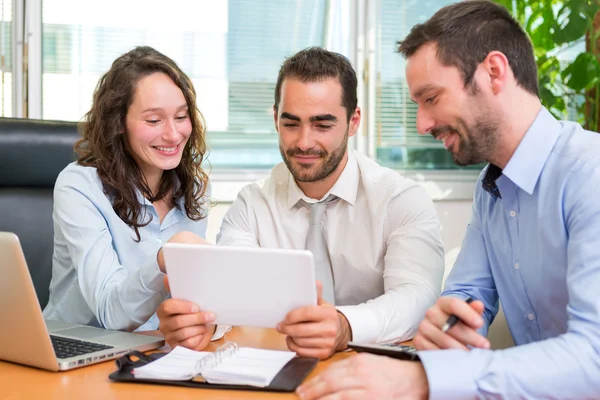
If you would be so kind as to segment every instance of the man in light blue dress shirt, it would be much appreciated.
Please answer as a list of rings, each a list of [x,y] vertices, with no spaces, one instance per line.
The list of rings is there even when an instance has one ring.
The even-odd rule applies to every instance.
[[[407,81],[412,99],[418,104],[417,127],[420,133],[429,133],[444,144],[459,166],[489,161],[477,182],[473,203],[473,214],[459,256],[438,302],[428,311],[415,339],[421,362],[406,362],[364,354],[340,362],[297,390],[302,399],[322,398],[334,394],[337,398],[498,399],[600,399],[600,185],[600,134],[585,130],[577,123],[557,121],[540,103],[533,49],[525,33],[503,7],[487,1],[468,1],[443,8],[428,21],[414,27],[398,49],[407,59]],[[485,335],[498,311],[501,300],[516,347],[497,351],[491,350]],[[445,333],[442,329],[452,313],[461,321]],[[469,298],[476,300],[469,304],[464,301]]]

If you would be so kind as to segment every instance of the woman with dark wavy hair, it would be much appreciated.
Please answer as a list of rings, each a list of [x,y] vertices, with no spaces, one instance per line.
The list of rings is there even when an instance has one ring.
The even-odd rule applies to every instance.
[[[157,329],[158,323],[155,313],[158,306],[169,294],[164,282],[164,264],[158,261],[161,246],[167,241],[200,242],[205,235],[208,206],[208,177],[201,167],[206,151],[204,120],[196,105],[196,94],[191,81],[170,58],[149,47],[138,47],[116,59],[108,72],[101,77],[94,94],[91,108],[80,125],[81,138],[74,147],[80,158],[63,170],[57,180],[54,192],[54,242],[53,273],[50,289],[50,300],[44,312],[45,318],[127,331]],[[207,338],[214,328],[203,325]]]

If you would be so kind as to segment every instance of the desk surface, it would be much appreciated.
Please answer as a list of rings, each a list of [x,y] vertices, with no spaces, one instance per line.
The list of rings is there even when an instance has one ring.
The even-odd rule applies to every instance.
[[[117,368],[113,360],[103,363],[66,372],[51,372],[0,361],[0,399],[33,399],[37,398],[63,400],[68,399],[94,399],[98,398],[121,399],[138,399],[142,400],[158,398],[171,400],[182,399],[287,399],[298,398],[292,393],[276,393],[187,388],[168,386],[133,383],[116,383],[109,380],[107,376]],[[246,328],[235,327],[224,339],[236,342],[241,346],[280,350],[287,350],[284,337],[272,329]],[[311,377],[323,370],[333,362],[351,356],[353,352],[336,354],[328,360],[319,363],[309,376]],[[211,344],[208,350],[213,350],[223,343],[223,339]]]

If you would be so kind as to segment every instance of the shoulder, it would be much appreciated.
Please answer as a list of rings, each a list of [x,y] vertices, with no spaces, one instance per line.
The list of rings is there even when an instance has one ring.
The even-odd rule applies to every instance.
[[[65,186],[71,186],[83,189],[87,186],[93,185],[99,180],[97,172],[95,167],[80,166],[77,162],[72,162],[60,172],[57,178],[55,186],[57,188]]]
[[[384,216],[388,221],[389,226],[396,227],[404,225],[410,221],[431,221],[437,223],[437,215],[433,201],[423,186],[393,170],[382,166],[364,155],[355,153],[361,176],[361,182],[370,212],[374,215]]]
[[[546,180],[551,180],[554,185],[562,188],[567,191],[571,190],[579,194],[576,196],[589,194],[600,186],[600,133],[585,130],[580,124],[568,121],[559,121],[562,125],[561,133],[544,167],[543,174]],[[582,187],[587,187],[586,193],[578,193]]]
[[[413,180],[403,176],[398,172],[386,167],[383,167],[373,160],[355,150],[353,154],[357,161],[360,173],[361,181],[367,192],[380,196],[384,195],[388,198],[401,196],[406,193],[413,192],[426,193],[424,188]]]
[[[584,129],[580,124],[568,121],[559,121],[562,125],[561,134],[557,142],[552,151],[552,155],[558,159],[554,161],[564,165],[569,164],[590,164],[595,165],[600,162],[600,134],[590,131]]]
[[[238,194],[238,199],[254,200],[272,198],[280,188],[285,187],[289,184],[289,177],[290,173],[285,164],[281,162],[274,167],[270,172],[269,176],[263,179],[258,180],[243,187]]]
[[[73,162],[61,171],[57,178],[54,189],[55,196],[62,192],[74,190],[88,197],[96,197],[99,193],[103,193],[103,186],[95,167],[81,166],[77,162]]]

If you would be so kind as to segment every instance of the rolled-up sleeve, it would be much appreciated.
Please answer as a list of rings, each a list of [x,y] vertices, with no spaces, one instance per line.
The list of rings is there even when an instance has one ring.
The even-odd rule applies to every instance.
[[[343,306],[336,308],[347,317],[352,330],[352,340],[358,342],[383,342],[408,340],[414,336],[426,311],[439,297],[444,269],[444,252],[441,240],[439,221],[433,202],[423,188],[416,184],[391,199],[387,206],[385,230],[387,234],[383,276],[385,293],[377,298],[355,306]]]

